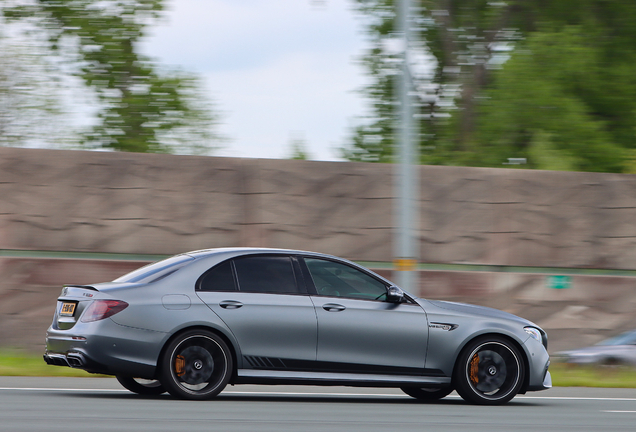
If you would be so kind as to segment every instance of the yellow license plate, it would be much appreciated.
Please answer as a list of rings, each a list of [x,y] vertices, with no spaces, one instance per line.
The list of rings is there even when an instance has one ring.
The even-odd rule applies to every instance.
[[[75,310],[76,304],[77,303],[72,303],[66,302],[62,304],[62,307],[60,313],[61,316],[73,316]]]

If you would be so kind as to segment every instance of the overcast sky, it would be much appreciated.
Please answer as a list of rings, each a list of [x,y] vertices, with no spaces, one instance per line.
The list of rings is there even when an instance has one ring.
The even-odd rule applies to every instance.
[[[177,66],[203,77],[209,96],[223,113],[221,132],[231,139],[216,155],[242,157],[286,158],[291,155],[290,140],[301,137],[312,160],[338,160],[338,148],[344,145],[355,117],[364,114],[363,99],[355,92],[364,85],[363,70],[355,61],[365,47],[361,18],[352,10],[353,0],[169,0],[167,14],[163,23],[151,29],[151,35],[145,43],[143,51],[168,65]]]

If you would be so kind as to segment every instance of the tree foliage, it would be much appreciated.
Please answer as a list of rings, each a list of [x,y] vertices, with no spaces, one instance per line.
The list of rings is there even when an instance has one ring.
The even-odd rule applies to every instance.
[[[435,71],[427,83],[416,83],[421,106],[420,145],[423,163],[454,165],[500,166],[509,158],[525,157],[530,168],[623,172],[632,169],[636,142],[636,80],[633,67],[636,56],[636,3],[619,0],[509,0],[505,2],[474,0],[422,0],[417,3],[419,17],[413,22],[424,44],[435,60],[431,62]],[[372,83],[363,90],[371,104],[369,116],[361,121],[344,153],[351,160],[390,161],[393,148],[393,80],[398,62],[386,55],[383,45],[393,32],[394,3],[389,0],[357,0],[360,10],[365,14],[371,47],[362,59]],[[442,96],[451,94],[451,103]]]
[[[290,137],[289,144],[291,154],[289,159],[298,160],[307,160],[311,159],[311,155],[307,150],[307,144],[305,138],[301,135],[303,134],[295,133]]]
[[[65,126],[67,114],[64,110],[64,94],[58,69],[42,56],[42,45],[27,44],[25,40],[9,37],[0,29],[0,145],[5,146],[37,145],[43,143],[68,146],[77,139]]]
[[[606,64],[602,59],[602,52],[594,47],[594,41],[578,27],[567,27],[557,32],[536,32],[525,41],[523,48],[515,52],[491,88],[484,93],[488,96],[481,105],[481,120],[475,144],[484,155],[508,154],[515,157],[526,157],[532,168],[586,171],[622,172],[626,149],[634,143],[621,139],[624,132],[620,130],[621,118],[633,117],[636,106],[632,101],[624,100],[624,105],[632,103],[631,113],[616,112],[616,117],[609,114],[616,109],[612,104],[602,107],[608,97],[615,99],[618,104],[622,98],[620,92],[611,95],[604,92],[612,85],[604,81],[611,75],[616,75],[618,71],[606,71]],[[498,160],[490,160],[480,155],[476,162],[484,161],[489,166],[495,166]]]
[[[503,3],[480,0],[453,1],[449,0],[422,0],[413,2],[411,28],[417,39],[408,49],[415,62],[411,66],[415,78],[414,87],[419,97],[421,154],[425,163],[451,163],[450,158],[465,150],[474,129],[475,98],[488,81],[490,70],[495,67],[500,51],[507,44],[519,39],[519,31],[509,28],[508,7]],[[392,160],[395,97],[394,90],[401,54],[388,48],[391,44],[395,44],[395,2],[391,0],[357,0],[358,8],[367,18],[367,32],[370,47],[360,59],[370,79],[370,85],[361,90],[370,102],[370,112],[354,130],[351,144],[342,151],[348,159],[384,162]],[[448,136],[454,129],[459,133]],[[417,68],[424,70],[417,74]]]
[[[97,94],[100,104],[96,125],[83,135],[86,146],[109,148],[122,151],[145,152],[206,152],[217,137],[210,129],[219,121],[209,103],[201,95],[201,84],[196,78],[178,71],[161,71],[151,59],[139,54],[139,44],[147,26],[157,20],[163,9],[163,0],[33,0],[28,5],[5,9],[5,17],[21,20],[46,32],[50,43],[50,49],[63,55],[75,67],[74,72]]]

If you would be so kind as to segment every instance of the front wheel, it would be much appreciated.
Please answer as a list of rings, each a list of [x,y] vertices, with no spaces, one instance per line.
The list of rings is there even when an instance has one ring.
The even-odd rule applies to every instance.
[[[116,378],[121,385],[128,390],[134,393],[142,395],[158,395],[162,394],[166,392],[166,390],[158,380],[149,380],[143,379],[120,375],[117,375]]]
[[[221,338],[210,332],[202,330],[187,331],[169,343],[162,357],[161,366],[161,381],[168,392],[175,397],[183,399],[202,400],[213,398],[223,390],[229,381],[233,367],[232,357],[226,344]]]
[[[508,402],[518,393],[523,383],[525,373],[523,360],[519,351],[512,342],[504,338],[496,336],[477,338],[467,345],[459,357],[454,376],[456,389],[462,398],[469,402],[482,405],[500,405]]]
[[[439,388],[429,388],[407,387],[402,387],[401,390],[408,395],[419,400],[433,402],[431,401],[436,401],[445,397],[453,391],[453,389],[450,385],[449,387]]]

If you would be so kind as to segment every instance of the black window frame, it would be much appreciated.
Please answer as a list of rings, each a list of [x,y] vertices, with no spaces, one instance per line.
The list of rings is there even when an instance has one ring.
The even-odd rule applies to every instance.
[[[300,265],[297,258],[293,255],[287,254],[248,254],[233,257],[216,264],[212,267],[204,272],[197,280],[195,284],[195,290],[201,292],[228,292],[260,294],[281,295],[309,295],[307,284]],[[235,261],[244,258],[267,258],[269,257],[288,258],[290,261],[292,272],[297,292],[271,292],[243,291],[241,288]],[[216,268],[229,261],[230,261],[235,290],[202,290],[201,285],[205,276]]]
[[[345,266],[358,271],[366,275],[384,285],[386,291],[388,292],[388,288],[393,285],[388,283],[384,280],[379,278],[375,275],[369,272],[364,269],[336,259],[319,256],[309,255],[297,256],[301,265],[304,277],[308,287],[312,293],[312,295],[323,297],[331,297],[329,296],[318,293],[313,278],[305,260],[305,258],[314,259],[332,262]],[[341,296],[337,296],[340,298],[351,300],[386,302],[386,299],[368,299],[355,297]]]
[[[240,292],[238,282],[234,265],[233,258],[229,258],[216,264],[204,272],[197,280],[195,284],[195,291],[200,292],[226,292],[230,293],[235,292]],[[233,290],[203,290],[202,285],[203,281],[207,275],[222,265],[229,263],[230,267],[235,289]]]

